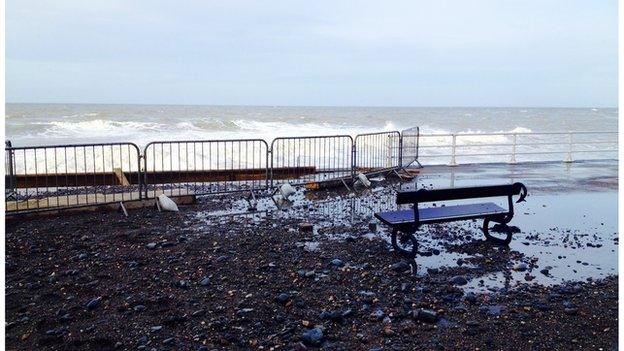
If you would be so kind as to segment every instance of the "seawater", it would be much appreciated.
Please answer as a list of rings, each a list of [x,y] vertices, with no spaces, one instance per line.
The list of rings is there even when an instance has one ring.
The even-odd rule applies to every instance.
[[[144,105],[54,104],[7,104],[5,119],[6,136],[15,146],[122,141],[134,142],[141,146],[151,141],[165,140],[261,138],[270,142],[274,137],[343,134],[354,135],[367,132],[410,129],[419,126],[422,134],[577,131],[584,130],[617,131],[618,108],[517,108],[437,107],[295,107],[273,106],[212,106]]]

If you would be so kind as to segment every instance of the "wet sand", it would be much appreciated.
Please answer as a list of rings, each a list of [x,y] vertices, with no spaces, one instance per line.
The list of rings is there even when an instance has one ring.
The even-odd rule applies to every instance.
[[[415,263],[404,261],[390,250],[386,228],[373,222],[372,212],[394,208],[394,189],[411,185],[384,180],[355,196],[342,189],[313,192],[298,191],[290,208],[278,211],[269,199],[260,199],[257,212],[247,212],[248,204],[240,195],[202,198],[197,205],[182,207],[180,213],[159,213],[151,209],[131,211],[128,218],[119,213],[87,213],[68,216],[7,222],[6,341],[9,350],[142,349],[148,350],[249,349],[363,349],[403,350],[594,349],[617,349],[617,172],[617,163],[573,164],[566,174],[560,163],[537,166],[492,166],[426,169],[416,181],[421,186],[437,187],[524,181],[530,192],[527,202],[516,206],[516,216],[510,224],[521,228],[509,248],[494,247],[483,240],[479,221],[427,226],[419,230],[420,252]],[[303,222],[314,225],[311,232],[300,229]]]

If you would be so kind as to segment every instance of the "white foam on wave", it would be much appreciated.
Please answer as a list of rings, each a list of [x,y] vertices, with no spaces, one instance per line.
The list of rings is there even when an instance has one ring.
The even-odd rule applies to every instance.
[[[76,138],[85,139],[91,137],[115,137],[124,136],[131,137],[137,133],[148,130],[153,131],[162,130],[163,125],[158,123],[145,122],[117,121],[98,119],[93,120],[79,121],[74,122],[66,121],[56,121],[37,123],[48,127],[39,135],[45,137],[68,138]]]

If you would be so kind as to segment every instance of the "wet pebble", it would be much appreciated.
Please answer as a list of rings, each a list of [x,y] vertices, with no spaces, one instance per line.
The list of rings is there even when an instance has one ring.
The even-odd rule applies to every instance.
[[[184,280],[180,280],[175,282],[175,286],[181,289],[185,289],[185,290],[189,288],[190,287],[190,283],[188,281]]]
[[[286,305],[290,300],[290,294],[286,293],[280,293],[276,298],[276,302],[277,302],[282,305]]]
[[[404,261],[400,261],[392,265],[391,266],[390,268],[394,271],[398,272],[402,272],[406,271],[410,269],[410,264]]]
[[[344,319],[343,313],[340,311],[323,311],[319,316],[320,319],[325,320],[329,320],[335,322],[342,322]]]
[[[89,301],[86,306],[88,310],[93,310],[99,307],[101,303],[101,297],[97,297],[99,298],[95,298]]]
[[[143,305],[137,305],[132,309],[137,312],[141,312],[145,310],[147,308]]]
[[[384,314],[383,310],[379,309],[376,309],[376,310],[372,312],[370,316],[374,319],[377,320],[382,320],[385,314]]]
[[[167,338],[162,341],[162,343],[166,345],[170,345],[174,343],[175,341],[176,340],[172,337],[168,338]]]
[[[521,262],[517,264],[512,268],[516,271],[526,271],[528,269],[528,265],[526,263],[522,262]]]
[[[320,346],[322,343],[324,339],[323,330],[317,327],[316,328],[310,329],[305,331],[302,335],[302,340],[306,345],[313,346]]]
[[[414,312],[414,317],[420,321],[427,323],[435,323],[438,319],[438,315],[435,311],[427,309],[420,309]]]
[[[468,283],[467,279],[463,276],[455,276],[451,278],[449,282],[454,285],[458,285],[461,286],[465,285]]]
[[[335,258],[330,262],[332,266],[337,267],[343,267],[345,265],[343,261],[337,258]]]

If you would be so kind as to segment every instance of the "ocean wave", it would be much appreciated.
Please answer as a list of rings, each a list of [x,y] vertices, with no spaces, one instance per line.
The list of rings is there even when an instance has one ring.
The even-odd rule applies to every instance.
[[[162,129],[164,125],[159,123],[145,122],[118,121],[98,119],[93,120],[81,121],[74,122],[66,121],[57,121],[34,123],[39,125],[48,126],[40,133],[41,136],[62,137],[80,137],[82,138],[92,136],[96,137],[109,136],[120,136],[118,135],[130,136],[142,131],[157,131]]]

